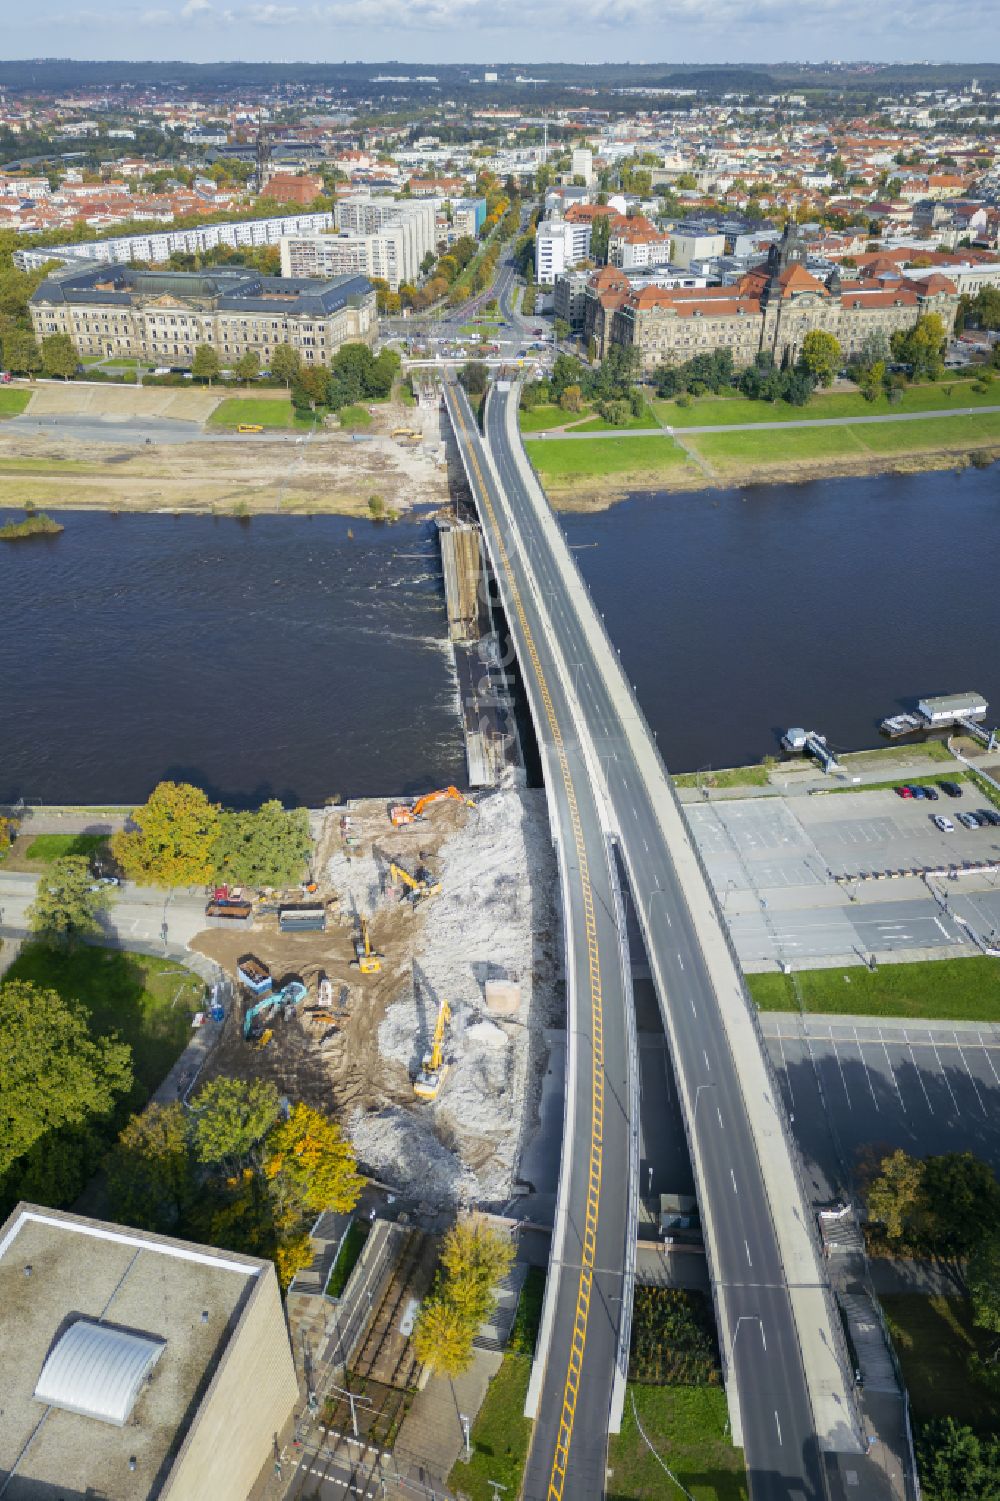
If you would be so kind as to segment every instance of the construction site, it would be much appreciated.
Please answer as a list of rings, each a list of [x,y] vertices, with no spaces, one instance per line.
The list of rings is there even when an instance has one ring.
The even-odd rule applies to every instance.
[[[538,1092],[544,1072],[544,1030],[562,1021],[561,956],[555,862],[542,790],[508,787],[470,797],[451,787],[412,802],[365,800],[314,814],[314,857],[310,880],[295,892],[253,894],[219,888],[206,910],[207,928],[192,945],[221,964],[234,979],[236,998],[204,1074],[268,1078],[291,1100],[302,1100],[337,1117],[355,1145],[361,1167],[427,1223],[468,1205],[500,1207],[513,1197],[520,1150],[537,1123]]]

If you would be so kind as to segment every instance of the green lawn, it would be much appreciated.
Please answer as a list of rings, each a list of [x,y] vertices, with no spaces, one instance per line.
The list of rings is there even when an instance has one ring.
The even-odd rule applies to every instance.
[[[887,415],[904,412],[920,412],[979,406],[1000,406],[1000,383],[995,382],[984,392],[972,391],[970,381],[948,381],[908,387],[898,402],[892,403],[884,396],[870,403],[858,392],[817,392],[804,408],[781,402],[752,401],[740,396],[692,398],[689,406],[679,407],[675,400],[658,400],[651,403],[661,419],[671,426],[707,426],[761,422],[788,422],[803,419],[819,419]]]
[[[696,1501],[746,1501],[747,1491],[742,1450],[733,1447],[727,1430],[728,1414],[724,1391],[717,1387],[689,1387],[647,1386],[629,1383],[621,1432],[609,1440],[607,1501],[663,1501],[667,1496],[682,1495],[671,1483],[638,1431],[632,1404],[634,1399],[642,1429],[668,1469]]]
[[[353,1220],[349,1227],[336,1257],[325,1291],[326,1295],[336,1299],[340,1297],[355,1266],[370,1232],[370,1222],[366,1220]]]
[[[468,337],[479,337],[485,340],[492,340],[499,331],[499,325],[494,321],[473,322],[460,325],[459,331],[460,335]]]
[[[643,436],[628,440],[597,438],[590,442],[530,440],[525,446],[541,478],[596,477],[673,469],[686,463],[686,454],[667,437]]]
[[[950,1021],[965,1020],[984,1023],[1000,1021],[1000,959],[982,956],[898,964],[882,964],[874,973],[861,966],[797,971],[795,976],[806,1012],[908,1019],[925,1018]],[[749,991],[760,1010],[790,1012],[798,1009],[790,976],[777,973],[747,974]]]
[[[338,415],[341,427],[347,429],[358,429],[370,427],[372,422],[372,417],[367,409],[359,405],[349,405],[341,408]]]
[[[71,834],[44,834],[35,838],[25,852],[25,858],[49,863],[65,856],[89,856],[107,843],[107,835]]]
[[[691,437],[686,440],[711,463],[733,467],[755,464],[794,463],[798,461],[864,455],[867,451],[854,435],[855,430],[850,427],[823,427],[775,431],[714,432]]]
[[[539,1328],[546,1280],[545,1270],[539,1267],[530,1267],[523,1284],[511,1333],[508,1347],[512,1352],[533,1356]]]
[[[969,1375],[968,1358],[976,1352],[985,1359],[995,1344],[995,1337],[973,1326],[969,1301],[962,1298],[914,1294],[886,1295],[881,1298],[910,1397],[917,1424],[950,1416],[959,1424],[966,1423],[983,1435],[995,1433],[1000,1425],[1000,1400]]]
[[[906,778],[905,782],[899,778],[878,782],[864,783],[827,788],[822,794],[823,796],[874,791],[893,790],[900,785],[917,786],[937,786],[940,780],[952,781],[960,783],[967,779],[968,773],[958,770],[950,771],[946,776],[939,770],[933,774]],[[952,760],[953,767],[957,764]]]
[[[260,424],[266,428],[291,429],[294,424],[294,411],[289,398],[270,399],[258,397],[232,397],[223,400],[208,418],[209,425],[234,428],[240,424]]]
[[[0,388],[0,418],[7,418],[16,416],[24,411],[33,393],[29,390],[17,389],[9,388]]]
[[[468,1464],[459,1459],[448,1479],[449,1487],[476,1501],[490,1501],[493,1494],[488,1483],[491,1478],[506,1488],[506,1496],[512,1501],[519,1495],[532,1424],[523,1414],[532,1361],[528,1356],[508,1353],[491,1383],[471,1433],[472,1456]]]
[[[81,1002],[89,1014],[91,1029],[96,1036],[115,1032],[132,1046],[136,1084],[129,1101],[130,1109],[138,1109],[161,1082],[189,1040],[191,1018],[204,996],[204,982],[174,961],[86,946],[68,953],[39,944],[26,944],[7,972],[7,979],[27,980]]]
[[[527,433],[538,432],[561,427],[570,422],[578,420],[589,412],[590,408],[584,408],[581,413],[571,413],[554,404],[542,404],[530,410],[521,409],[519,415],[521,431]]]
[[[581,432],[604,431],[621,431],[645,428],[655,428],[659,425],[655,413],[649,404],[644,404],[642,410],[638,416],[630,415],[626,422],[619,424],[610,423],[600,416],[595,416],[573,430]]]
[[[749,786],[768,786],[768,768],[763,765],[752,765],[745,767],[731,768],[680,774],[673,778],[675,785],[679,787],[705,787],[718,788]]]
[[[865,447],[876,453],[903,452],[921,448],[942,447],[965,443],[979,444],[993,440],[1000,441],[1000,413],[983,412],[968,416],[934,417],[898,423],[888,422],[862,426],[850,429]],[[996,399],[1000,405],[1000,391]]]

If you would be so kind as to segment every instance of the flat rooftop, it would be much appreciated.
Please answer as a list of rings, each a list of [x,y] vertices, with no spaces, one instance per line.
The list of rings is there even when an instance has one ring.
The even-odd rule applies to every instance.
[[[0,1231],[0,1319],[5,1357],[0,1361],[0,1484],[6,1501],[48,1501],[96,1494],[109,1501],[142,1501],[158,1495],[247,1303],[269,1263],[52,1210],[20,1204]],[[33,1395],[45,1362],[60,1337],[79,1317],[162,1342],[162,1351],[148,1375],[123,1426],[45,1403]],[[88,1386],[87,1371],[75,1377]]]

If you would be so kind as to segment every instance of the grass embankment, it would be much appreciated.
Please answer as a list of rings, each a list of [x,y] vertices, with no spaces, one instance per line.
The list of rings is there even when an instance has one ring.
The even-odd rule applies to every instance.
[[[129,1101],[130,1108],[139,1109],[161,1082],[189,1040],[191,1017],[204,995],[204,984],[191,972],[172,961],[100,948],[86,947],[67,952],[32,942],[24,947],[7,972],[7,979],[28,980],[39,986],[56,990],[61,996],[78,1000],[87,1012],[93,1036],[116,1034],[131,1045],[136,1083]]]
[[[679,774],[673,777],[676,787],[704,787],[716,789],[749,786],[767,786],[769,782],[768,768],[762,764],[749,766]]]
[[[267,429],[291,429],[301,424],[286,392],[275,392],[273,396],[232,397],[224,399],[212,412],[207,419],[207,425],[225,428],[235,428],[241,424],[258,424]],[[305,418],[305,425],[311,425],[313,419]]]
[[[630,440],[596,438],[591,442],[530,440],[526,445],[529,456],[541,478],[555,484],[571,482],[577,478],[613,477],[617,483],[626,483],[637,476],[652,477],[681,470],[688,463],[687,456],[669,437],[641,436]]]
[[[718,1387],[647,1386],[629,1383],[621,1432],[609,1440],[607,1501],[660,1501],[669,1494],[681,1494],[669,1481],[662,1467],[666,1466],[695,1501],[746,1501],[747,1489],[742,1450],[734,1448],[727,1431],[728,1413],[724,1391]],[[661,1465],[639,1433],[633,1408],[633,1399],[641,1427],[662,1461]]]
[[[338,416],[341,427],[348,430],[367,428],[372,425],[372,416],[366,408],[359,405],[348,405],[339,410]]]
[[[645,403],[639,416],[631,416],[622,424],[613,424],[601,417],[591,405],[583,405],[579,412],[571,412],[552,404],[543,404],[529,411],[521,409],[519,416],[521,432],[527,434],[566,428],[575,432],[620,432],[645,428],[655,428],[660,425],[653,405]]]
[[[340,1246],[325,1289],[326,1295],[332,1298],[340,1298],[368,1238],[371,1226],[369,1220],[354,1220],[350,1225]]]
[[[900,786],[926,786],[937,787],[941,780],[960,783],[966,779],[967,773],[957,770],[946,775],[942,771],[929,775],[867,783],[823,789],[819,795],[825,796],[864,792],[891,791]]]
[[[30,390],[17,389],[9,388],[0,388],[0,419],[13,417],[21,414],[27,406],[33,394]]]
[[[25,859],[47,863],[69,856],[90,856],[106,845],[108,836],[100,834],[55,834],[38,835],[25,851]]]
[[[459,1459],[448,1479],[449,1487],[476,1501],[490,1501],[494,1493],[489,1484],[490,1480],[498,1482],[510,1497],[519,1496],[532,1425],[523,1415],[532,1361],[528,1355],[507,1353],[498,1372],[490,1383],[485,1399],[471,1431],[472,1456],[468,1463]]]
[[[621,432],[637,429],[656,428],[660,425],[652,408],[646,403],[638,415],[630,415],[625,422],[618,424],[609,422],[598,414],[573,429],[580,432]]]
[[[727,432],[723,431],[695,435],[687,439],[699,453],[724,475],[756,466],[784,466],[836,460],[864,460],[881,456],[960,451],[1000,443],[1000,412],[985,412],[967,416],[939,416],[900,422],[886,420],[875,423],[775,430]]]
[[[995,382],[979,393],[972,389],[972,380],[951,380],[907,387],[897,402],[891,402],[884,396],[871,403],[858,392],[817,392],[804,408],[781,402],[757,401],[738,396],[691,398],[689,406],[678,406],[676,399],[654,401],[652,405],[659,418],[670,426],[708,426],[750,423],[880,416],[911,412],[930,412],[978,406],[1000,406],[1000,383]]]
[[[28,515],[20,521],[12,521],[0,526],[0,540],[13,541],[39,536],[59,535],[66,528],[43,512]]]
[[[806,1012],[878,1017],[901,1020],[926,1019],[988,1023],[1000,1021],[1000,959],[982,956],[882,965],[873,973],[862,966],[797,971],[794,977]],[[799,1010],[791,975],[763,972],[745,977],[752,997],[761,1011],[793,1012]]]
[[[993,1435],[1000,1425],[1000,1399],[970,1375],[968,1362],[975,1354],[988,1363],[996,1342],[992,1334],[973,1325],[971,1303],[965,1298],[903,1294],[881,1298],[911,1401],[914,1416],[918,1424],[949,1417],[970,1426],[982,1435]]]

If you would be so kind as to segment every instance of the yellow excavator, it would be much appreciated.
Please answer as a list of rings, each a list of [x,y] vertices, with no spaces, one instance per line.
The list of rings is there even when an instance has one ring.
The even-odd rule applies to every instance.
[[[365,974],[378,973],[381,969],[381,956],[375,950],[372,944],[367,920],[359,915],[359,927],[354,939],[356,958],[350,966],[358,969]]]
[[[442,889],[442,882],[433,881],[425,866],[419,867],[417,875],[412,875],[404,868],[391,860],[388,867],[389,882],[401,882],[406,888],[414,903],[440,893]]]
[[[453,786],[431,792],[418,799],[412,804],[399,804],[391,806],[389,814],[391,823],[397,827],[406,825],[420,820],[428,807],[441,800],[452,799],[464,804],[469,807],[474,807],[475,803]]]
[[[418,1098],[433,1102],[437,1097],[449,1067],[443,1058],[443,1046],[446,1026],[451,1019],[451,1011],[447,1000],[441,999],[431,1051],[423,1056],[421,1070],[413,1084],[414,1093]]]

